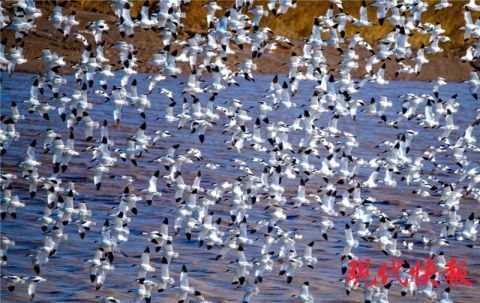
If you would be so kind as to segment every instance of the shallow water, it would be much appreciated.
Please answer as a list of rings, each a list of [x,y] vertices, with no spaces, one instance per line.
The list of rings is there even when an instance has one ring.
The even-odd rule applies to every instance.
[[[155,199],[152,207],[143,202],[138,204],[138,216],[131,215],[129,242],[120,244],[125,256],[116,253],[114,264],[117,269],[108,273],[106,284],[98,292],[90,282],[84,260],[92,258],[97,246],[94,242],[101,238],[100,229],[111,208],[117,205],[125,184],[117,179],[105,177],[100,193],[95,192],[92,171],[86,170],[90,165],[91,152],[83,151],[79,157],[73,159],[67,171],[60,175],[65,185],[68,180],[76,181],[76,190],[81,194],[75,197],[75,203],[85,201],[93,213],[92,219],[98,224],[81,240],[73,223],[64,228],[69,238],[61,242],[58,251],[42,269],[42,276],[49,281],[38,285],[36,302],[96,302],[96,295],[112,295],[126,302],[134,301],[134,294],[127,291],[135,289],[138,257],[149,243],[139,232],[157,230],[165,216],[173,222],[174,215],[171,211],[177,206],[173,198],[173,191],[167,188],[163,179],[158,184],[164,196]],[[278,276],[279,266],[265,276],[258,295],[254,296],[252,302],[293,302],[291,296],[299,293],[301,284],[310,280],[310,290],[317,302],[363,302],[362,291],[354,291],[348,298],[342,288],[339,257],[343,244],[338,242],[344,239],[343,226],[348,221],[346,217],[334,218],[336,230],[330,231],[328,241],[323,240],[317,227],[312,222],[321,216],[308,205],[296,210],[287,205],[288,220],[279,224],[285,229],[296,229],[303,234],[303,239],[297,241],[298,253],[303,254],[303,245],[315,240],[314,255],[320,260],[315,269],[305,267],[297,272],[292,283],[287,285],[284,277]],[[205,161],[222,165],[220,170],[209,170],[197,162],[183,165],[182,174],[189,185],[198,169],[202,171],[202,187],[208,189],[216,182],[233,181],[242,173],[231,165],[234,158],[251,161],[252,157],[267,159],[266,153],[255,152],[246,145],[241,155],[227,150],[224,141],[230,139],[228,134],[222,134],[220,125],[207,131],[205,143],[200,144],[196,135],[191,136],[189,126],[181,130],[161,119],[169,102],[165,96],[155,93],[151,97],[152,107],[147,113],[147,136],[157,130],[170,130],[174,136],[163,138],[139,159],[137,168],[119,159],[108,175],[130,174],[138,178],[132,187],[138,191],[147,187],[148,179],[158,168],[165,175],[164,168],[148,161],[163,155],[170,146],[180,142],[180,153],[191,147],[201,149]],[[67,132],[57,113],[52,112],[50,121],[43,120],[37,113],[29,115],[21,101],[28,99],[32,74],[16,74],[10,78],[2,73],[1,114],[9,113],[10,102],[15,100],[26,119],[16,126],[22,137],[12,144],[2,159],[2,172],[21,174],[18,163],[24,160],[27,147],[34,138],[38,139],[36,157],[43,164],[39,175],[48,176],[51,172],[51,154],[44,155],[41,151],[45,129],[52,128],[66,140]],[[240,302],[244,291],[230,284],[234,274],[227,272],[236,254],[232,252],[223,259],[214,261],[218,248],[208,251],[204,248],[198,248],[196,241],[188,242],[182,234],[174,238],[174,248],[181,255],[170,264],[170,271],[177,284],[181,266],[186,263],[190,273],[190,284],[211,301]],[[8,251],[8,265],[1,268],[3,274],[34,275],[30,257],[26,256],[43,243],[43,235],[36,219],[42,214],[46,196],[45,190],[40,189],[35,199],[28,199],[28,184],[19,178],[12,182],[13,190],[27,206],[18,210],[16,220],[9,217],[1,222],[1,231],[17,244]],[[375,204],[392,218],[398,217],[403,209],[419,205],[432,214],[432,221],[440,221],[441,208],[437,206],[438,196],[424,197],[410,194],[415,187],[408,188],[399,182],[396,188],[380,186],[374,189],[365,189],[362,195],[377,198]],[[348,117],[340,118],[338,125],[340,130],[355,133],[360,146],[353,151],[354,156],[369,159],[382,150],[373,148],[384,140],[394,140],[398,130],[378,125],[378,120],[360,113],[355,121]],[[468,278],[474,285],[453,287],[451,296],[457,302],[477,302],[480,288],[480,255],[478,250],[466,248],[465,243],[453,239],[450,246],[444,249],[445,255],[467,260]],[[394,107],[388,110],[387,117],[392,118],[401,107],[399,95],[409,93],[431,93],[431,83],[397,81],[385,86],[367,84],[355,98],[368,99],[385,95],[394,102]],[[256,84],[240,81],[240,87],[234,86],[220,93],[216,100],[216,106],[234,98],[240,99],[245,109],[256,105],[268,88],[272,75],[255,76]],[[460,130],[452,131],[451,139],[461,135],[468,124],[474,121],[476,104],[470,96],[466,85],[452,83],[441,87],[440,94],[443,99],[457,93],[461,106],[453,118]],[[116,143],[114,147],[126,147],[127,139],[143,121],[134,107],[124,107],[120,128],[109,127],[110,139]],[[420,132],[412,144],[411,157],[418,156],[428,145],[438,145],[436,139],[443,130],[422,129],[414,120],[400,122],[400,129],[413,129]],[[308,105],[313,83],[301,83],[298,94],[293,98],[296,108],[271,113],[270,120],[292,123],[294,118],[303,112],[302,105]],[[89,101],[94,103],[94,108],[88,112],[95,121],[106,119],[113,126],[113,104],[91,94]],[[353,251],[361,258],[369,257],[377,270],[380,262],[389,260],[371,244],[361,241],[361,246]],[[21,286],[12,294],[2,284],[1,293],[2,302],[20,302],[26,300],[26,285]],[[176,113],[181,109],[181,83],[186,78],[167,80],[156,86],[172,90],[177,100]],[[414,251],[403,250],[401,259],[416,260],[429,256],[419,240]],[[463,199],[459,211],[463,219],[473,211],[480,215],[480,204],[470,199]],[[401,298],[398,286],[394,285],[389,293],[392,302],[429,301],[421,296]],[[168,289],[163,293],[152,296],[152,302],[176,302],[176,289]],[[230,221],[226,201],[212,207],[216,217],[221,217],[224,223]],[[250,213],[249,223],[267,217],[261,203],[254,206]],[[284,180],[286,197],[295,197],[299,178],[295,180]],[[83,128],[76,127],[75,132],[77,152],[94,143],[86,143],[83,139]],[[438,224],[428,224],[421,229],[424,234],[435,237],[439,234]],[[245,250],[248,259],[258,254],[261,245],[261,240]],[[323,181],[311,180],[307,185],[307,192],[314,192],[321,188]],[[148,84],[147,75],[137,75],[140,93],[145,91]],[[326,126],[332,114],[326,113],[316,123],[317,127]],[[478,166],[480,162],[480,155],[469,153],[469,160]],[[370,169],[360,169],[359,178],[366,181]],[[299,143],[299,136],[293,134],[288,136],[294,147]],[[439,172],[436,176],[445,181],[454,180],[447,174]],[[160,259],[152,253],[152,261],[160,267]],[[453,166],[449,158],[436,159]],[[256,164],[252,166],[258,174],[262,166]],[[311,157],[311,163],[317,165],[321,162]],[[98,139],[100,133],[99,129],[93,132]],[[207,95],[200,98],[205,105]],[[63,91],[69,92],[71,87],[66,86]],[[255,118],[255,109],[250,113]],[[437,292],[440,296],[443,286]],[[223,230],[228,228],[223,222]],[[260,237],[254,233],[253,239]]]

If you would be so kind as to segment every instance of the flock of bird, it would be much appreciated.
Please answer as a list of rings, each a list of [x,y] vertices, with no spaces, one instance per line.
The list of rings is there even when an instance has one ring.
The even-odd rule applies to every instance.
[[[462,116],[461,103],[478,102],[479,76],[474,70],[467,82],[472,97],[460,99],[441,92],[446,81],[440,77],[425,85],[433,90],[422,94],[407,93],[400,96],[401,112],[392,112],[395,101],[381,95],[363,101],[357,96],[368,83],[388,85],[385,75],[388,59],[397,61],[396,74],[420,74],[430,55],[443,52],[441,43],[449,41],[440,21],[435,24],[422,21],[422,15],[430,4],[420,0],[377,0],[369,4],[362,2],[358,18],[343,11],[342,0],[332,0],[330,8],[314,19],[311,34],[287,61],[288,75],[275,75],[258,105],[247,109],[240,98],[224,100],[221,93],[233,86],[255,85],[256,59],[279,48],[294,48],[294,43],[260,24],[267,15],[281,16],[297,6],[296,0],[272,0],[257,4],[252,0],[236,0],[226,10],[213,1],[204,5],[208,30],[203,33],[193,33],[181,40],[184,0],[160,0],[156,8],[145,2],[136,18],[131,14],[132,4],[126,0],[112,0],[112,8],[119,21],[112,25],[103,20],[90,21],[83,30],[68,2],[56,3],[49,17],[31,0],[19,0],[15,3],[2,1],[0,12],[0,30],[14,32],[14,42],[3,38],[0,50],[0,68],[11,76],[19,65],[34,60],[44,61],[47,71],[33,78],[28,100],[2,100],[0,143],[2,156],[8,154],[22,135],[15,129],[27,116],[38,115],[37,121],[59,118],[58,128],[45,130],[30,143],[16,170],[1,173],[1,220],[14,220],[39,192],[44,205],[38,223],[45,242],[28,254],[33,266],[31,276],[21,276],[3,271],[2,279],[10,292],[22,290],[26,282],[29,300],[34,300],[37,289],[50,282],[41,276],[50,259],[61,253],[60,242],[68,242],[66,227],[74,224],[81,240],[98,231],[102,236],[91,250],[93,256],[84,263],[94,290],[102,290],[122,254],[122,247],[129,239],[131,220],[142,220],[137,204],[155,205],[165,203],[165,195],[172,193],[175,205],[169,214],[158,214],[158,230],[142,230],[146,248],[138,259],[133,302],[160,300],[164,291],[174,289],[178,302],[209,302],[198,289],[189,284],[188,264],[183,265],[177,282],[168,267],[183,253],[175,250],[175,241],[181,238],[197,242],[199,247],[215,253],[217,262],[233,260],[221,274],[243,293],[242,302],[248,302],[262,291],[262,285],[271,273],[285,277],[285,283],[298,283],[299,293],[284,299],[299,302],[316,302],[309,288],[315,281],[297,281],[295,273],[319,266],[315,247],[319,241],[328,241],[335,229],[344,231],[343,249],[338,253],[340,280],[347,295],[355,289],[363,291],[366,302],[388,302],[389,291],[399,290],[402,296],[423,296],[443,303],[452,302],[449,288],[433,289],[432,280],[442,281],[441,274],[434,276],[425,287],[392,285],[366,285],[345,279],[348,261],[359,259],[355,252],[362,243],[374,247],[388,256],[400,257],[406,251],[424,248],[439,268],[445,268],[444,247],[454,242],[475,250],[480,246],[477,238],[479,219],[474,212],[464,218],[458,213],[464,199],[480,202],[480,179],[478,135],[480,112],[464,130],[454,123],[455,114]],[[91,160],[84,173],[93,184],[97,195],[102,195],[104,178],[114,178],[123,188],[117,204],[100,223],[92,217],[91,202],[81,200],[74,181],[63,178],[72,168],[72,159],[91,153]],[[72,66],[74,73],[73,82],[60,72],[67,64],[61,54],[45,48],[37,58],[25,58],[24,51],[36,20],[47,17],[60,40],[71,37],[82,47],[78,62]],[[400,217],[392,217],[378,206],[368,190],[377,187],[410,188],[415,195],[439,197],[435,213],[427,212],[420,206],[403,210]],[[208,188],[202,180],[203,175],[214,175],[223,169],[219,164],[206,162],[202,153],[202,144],[211,140],[209,133],[218,128],[230,138],[224,142],[238,174],[234,180],[219,182]],[[399,134],[380,143],[375,157],[363,158],[357,153],[360,145],[355,134],[343,130],[342,126],[362,116],[379,123],[377,127],[389,128]],[[174,132],[156,129],[149,112],[152,102],[165,104],[165,116],[160,119],[179,129],[188,128],[199,143],[193,148],[183,149],[182,142],[166,148],[164,155],[159,148],[167,137],[176,137]],[[464,39],[470,44],[461,60],[471,62],[480,58],[480,19],[473,22],[471,12],[480,10],[480,6],[472,0],[464,4]],[[139,62],[133,39],[138,30],[152,30],[161,37],[162,45],[151,45],[159,50],[148,62]],[[311,239],[283,225],[292,209],[308,209],[318,239]],[[138,129],[127,136],[125,145],[109,138],[109,129],[122,126],[122,113],[133,106],[138,112]],[[391,25],[392,29],[374,45],[367,44],[360,33],[347,36],[346,27],[368,28],[374,24]],[[2,229],[0,252],[2,268],[8,264],[11,250],[15,250],[15,230]],[[147,187],[138,181],[135,170],[148,152],[156,156],[147,164],[151,172]],[[104,35],[117,29],[122,38],[109,47],[118,53],[117,61],[106,58]],[[434,144],[420,151],[415,141],[420,132],[432,132],[442,130]],[[315,84],[308,104],[296,104],[299,85],[306,80]],[[157,71],[148,76],[148,89],[140,90],[138,83],[143,80],[136,69],[139,63],[152,65]],[[181,89],[182,102],[176,96],[181,93],[162,88],[162,83],[182,75],[188,75]],[[103,100],[112,110],[104,113],[104,119],[96,120],[89,115],[99,103],[91,100]],[[414,50],[408,40],[415,33],[429,35],[429,43]],[[342,60],[336,65],[327,64],[323,51],[328,47],[336,49]],[[111,175],[111,170],[120,163],[119,159],[131,166],[132,175]],[[273,116],[278,111],[298,112],[287,122]],[[364,76],[357,80],[350,75],[364,59]],[[422,228],[431,223],[438,225],[438,234],[432,237]],[[451,2],[441,0],[433,6],[436,11],[450,8]],[[293,196],[284,185],[286,179],[299,185]],[[253,152],[265,155],[245,161],[236,157]],[[183,178],[194,166],[198,168],[190,185]],[[228,64],[231,57],[239,52],[245,54],[238,64]],[[51,157],[52,165],[36,160],[39,152]],[[120,302],[112,296],[97,295],[99,302]],[[28,183],[28,194],[16,193],[18,184]],[[227,219],[214,210],[219,205],[227,209]],[[256,220],[250,216],[255,211],[262,211],[264,219]],[[367,16],[367,6],[376,7],[376,16]],[[369,50],[367,58],[359,58],[359,49]],[[342,226],[334,226],[340,216],[348,222]],[[75,146],[79,140],[87,147],[82,150]],[[408,268],[402,268],[402,276],[409,277]],[[417,124],[416,130],[405,128],[413,122]],[[328,124],[319,123],[321,117],[328,117]],[[8,293],[1,294],[8,301]]]

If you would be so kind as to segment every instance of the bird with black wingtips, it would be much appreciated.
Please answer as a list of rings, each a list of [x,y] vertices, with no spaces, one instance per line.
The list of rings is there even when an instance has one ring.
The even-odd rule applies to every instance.
[[[190,295],[194,294],[195,291],[194,288],[189,285],[189,277],[187,267],[183,264],[182,267],[180,275],[180,285],[178,288],[179,290],[177,302],[186,302],[187,297]]]

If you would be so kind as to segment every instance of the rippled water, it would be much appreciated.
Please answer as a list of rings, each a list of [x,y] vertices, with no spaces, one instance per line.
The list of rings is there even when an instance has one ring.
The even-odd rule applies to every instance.
[[[91,152],[83,151],[79,157],[73,159],[67,171],[60,175],[65,184],[68,179],[76,182],[76,188],[80,195],[75,197],[75,203],[85,201],[94,214],[92,218],[97,224],[82,241],[77,233],[75,224],[70,224],[65,229],[69,239],[61,242],[58,251],[42,269],[42,275],[49,281],[38,285],[36,302],[95,302],[96,295],[110,295],[127,302],[133,301],[134,294],[128,292],[136,287],[137,268],[131,266],[139,262],[138,257],[149,243],[139,234],[143,231],[158,230],[163,218],[173,219],[172,211],[176,206],[171,189],[167,189],[162,179],[158,185],[164,194],[162,198],[156,198],[152,206],[140,203],[137,216],[131,216],[129,241],[120,245],[127,257],[117,253],[114,263],[117,270],[109,272],[104,287],[98,292],[90,282],[84,260],[92,258],[97,246],[94,242],[100,239],[100,229],[111,208],[117,205],[124,186],[123,182],[110,178],[104,178],[101,192],[94,192],[93,172],[85,169],[90,166]],[[347,219],[342,217],[334,218],[336,229],[330,232],[328,241],[323,240],[317,227],[311,221],[321,218],[319,213],[306,206],[296,210],[287,205],[288,220],[279,224],[286,229],[296,228],[305,237],[297,242],[299,253],[303,253],[303,245],[315,239],[314,255],[320,260],[315,269],[306,267],[297,272],[291,284],[286,284],[284,276],[278,276],[279,266],[265,276],[258,295],[251,302],[293,302],[291,296],[299,293],[303,281],[310,281],[310,290],[317,302],[363,301],[362,291],[355,291],[348,298],[342,288],[340,266],[338,253],[342,251],[343,226]],[[247,145],[242,154],[227,150],[224,141],[230,138],[221,132],[222,126],[207,130],[206,141],[200,145],[197,136],[191,136],[188,127],[177,131],[175,126],[157,118],[162,117],[169,102],[165,96],[156,93],[151,96],[152,107],[147,113],[147,136],[157,130],[170,130],[175,136],[162,139],[139,160],[137,169],[119,159],[108,175],[132,174],[138,179],[133,186],[137,191],[145,188],[152,173],[158,169],[165,173],[164,169],[148,161],[165,154],[168,147],[180,142],[180,153],[191,147],[200,148],[206,161],[223,165],[219,170],[208,170],[198,162],[183,166],[182,173],[188,185],[197,171],[202,170],[202,186],[207,189],[217,182],[232,181],[241,174],[232,164],[232,159],[237,158],[250,161],[254,156],[266,159],[266,153],[253,152]],[[2,161],[2,172],[20,174],[18,163],[24,159],[27,147],[34,137],[39,139],[36,156],[44,164],[40,170],[42,177],[51,174],[51,154],[41,154],[41,146],[45,129],[52,128],[66,139],[67,132],[58,115],[52,112],[50,121],[43,120],[37,113],[29,115],[21,101],[28,99],[32,75],[16,74],[10,78],[2,73],[1,114],[9,113],[10,101],[16,101],[26,119],[16,126],[22,137],[12,144]],[[182,263],[187,264],[190,274],[190,284],[211,301],[240,302],[244,291],[231,285],[233,274],[226,271],[235,259],[233,251],[222,260],[214,261],[218,248],[208,251],[180,235],[174,241],[174,248],[181,255],[170,264],[170,270],[177,283]],[[1,232],[16,242],[16,246],[10,249],[8,265],[2,268],[2,274],[33,275],[31,257],[25,256],[43,243],[44,237],[36,220],[42,214],[47,193],[42,188],[34,199],[28,199],[28,184],[19,178],[13,182],[13,194],[17,194],[28,205],[18,211],[16,220],[9,217],[1,223]],[[363,195],[375,197],[378,208],[394,218],[400,215],[402,209],[420,205],[433,214],[432,221],[437,221],[441,210],[437,205],[438,195],[426,198],[410,194],[416,188],[407,188],[400,183],[397,188],[389,188],[381,185],[377,188],[363,191]],[[339,120],[339,129],[356,134],[360,146],[354,150],[354,155],[369,159],[382,149],[373,148],[385,140],[393,140],[399,131],[376,124],[379,120],[360,114],[355,122],[346,117]],[[444,249],[446,255],[468,260],[469,276],[475,287],[459,286],[451,291],[454,302],[476,302],[480,293],[480,251],[466,248],[465,243],[452,240],[450,246]],[[401,105],[398,95],[408,93],[431,93],[431,83],[397,81],[383,87],[368,83],[356,97],[368,100],[372,97],[387,96],[394,101],[394,106],[386,115],[394,118]],[[255,106],[268,87],[272,76],[256,76],[255,84],[241,81],[239,87],[232,87],[220,93],[216,100],[216,106],[235,97],[243,101],[244,108]],[[461,129],[452,132],[451,138],[461,135],[465,127],[474,120],[476,107],[465,84],[452,84],[441,87],[441,97],[446,98],[454,94],[459,94],[460,108],[454,119]],[[121,128],[109,127],[110,137],[118,147],[126,147],[127,139],[143,121],[134,107],[127,107],[123,110]],[[297,107],[272,113],[270,120],[292,123],[294,118],[303,112],[301,105],[308,105],[313,83],[301,83],[298,95],[294,97]],[[411,156],[417,156],[429,145],[437,145],[436,138],[443,130],[425,130],[416,125],[416,121],[404,121],[399,125],[401,129],[417,129],[419,134],[412,143]],[[88,99],[96,105],[88,112],[95,121],[106,119],[113,125],[113,104],[93,95]],[[369,257],[376,266],[387,258],[377,249],[361,241],[361,246],[354,251],[360,258]],[[2,302],[26,302],[26,285],[21,286],[12,294],[2,284],[1,293]],[[182,104],[180,82],[187,79],[167,79],[160,86],[173,91],[177,100],[176,113]],[[402,250],[402,259],[415,260],[429,256],[418,240],[413,251]],[[464,218],[472,211],[480,214],[479,203],[463,198],[459,213]],[[167,289],[164,293],[153,295],[152,302],[176,302],[176,289]],[[393,286],[390,292],[391,302],[429,301],[421,297],[400,298],[398,286]],[[250,214],[249,223],[267,217],[262,205],[254,205]],[[212,207],[216,216],[229,221],[227,203],[223,202]],[[97,143],[86,143],[83,139],[83,129],[75,128],[76,151]],[[287,198],[296,195],[297,179],[284,181]],[[262,240],[245,250],[248,258],[258,255],[261,245]],[[435,238],[439,232],[438,224],[424,226],[423,232]],[[307,192],[313,192],[321,188],[322,181],[312,179],[307,185]],[[147,75],[138,75],[139,92],[144,92],[148,84]],[[315,124],[319,127],[326,126],[331,115],[326,114]],[[469,159],[478,166],[480,158],[478,154],[468,154]],[[371,170],[361,169],[358,176],[365,181]],[[297,134],[288,136],[295,148],[300,139]],[[152,252],[152,259],[159,269],[161,259]],[[452,176],[439,172],[437,176],[443,180],[450,180]],[[260,172],[260,166],[252,165],[256,173]],[[311,163],[318,165],[319,161],[312,158]],[[208,95],[200,99],[204,105]],[[96,130],[94,134],[98,138],[101,130]],[[255,110],[251,108],[251,115],[255,117]]]

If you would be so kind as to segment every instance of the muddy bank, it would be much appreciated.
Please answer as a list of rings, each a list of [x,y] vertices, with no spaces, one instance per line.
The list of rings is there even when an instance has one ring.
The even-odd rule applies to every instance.
[[[71,35],[64,40],[62,34],[56,32],[48,19],[52,12],[53,5],[42,5],[43,16],[36,20],[36,28],[25,38],[25,56],[29,61],[25,64],[17,66],[15,71],[33,73],[46,73],[46,65],[37,59],[43,49],[48,48],[64,56],[67,65],[59,71],[65,74],[72,73],[72,65],[79,62],[83,45]],[[392,60],[387,62],[386,79],[392,79],[428,81],[440,76],[449,81],[459,82],[467,80],[472,67],[467,63],[461,61],[459,57],[445,54],[428,55],[429,63],[423,66],[421,73],[417,76],[404,74],[396,78],[395,73],[397,63]],[[95,43],[85,26],[92,20],[103,19],[108,22],[111,29],[105,37],[106,42],[105,53],[106,57],[110,59],[110,64],[119,68],[117,51],[111,47],[116,41],[122,40],[116,26],[118,18],[112,14],[81,10],[77,8],[66,8],[63,14],[68,13],[74,9],[77,11],[77,20],[81,23],[72,31],[82,33],[91,43]],[[293,45],[278,43],[278,48],[270,53],[264,53],[262,57],[255,60],[257,67],[256,73],[263,74],[287,73],[285,65],[288,61],[292,51],[302,54],[302,41],[293,41]],[[161,51],[163,47],[159,34],[149,30],[136,29],[134,38],[125,40],[133,43],[138,52],[137,56],[140,62],[137,68],[138,72],[157,72],[156,68],[147,63],[154,53]],[[235,56],[229,56],[227,63],[232,69],[242,58],[251,56],[250,51],[246,49],[242,50],[232,44],[232,49],[236,51]],[[340,60],[338,52],[332,48],[325,48],[324,53],[330,68],[334,68]],[[364,59],[370,53],[363,49],[358,49],[360,57],[359,68],[352,72],[352,76],[358,78],[365,74],[364,65]],[[0,34],[8,39],[7,51],[13,44],[14,40],[13,31],[5,30]],[[185,39],[191,32],[198,31],[198,28],[186,26],[179,34],[179,39]],[[187,66],[181,65],[183,73],[191,72]],[[276,32],[274,27],[274,33],[283,34],[282,32]]]

